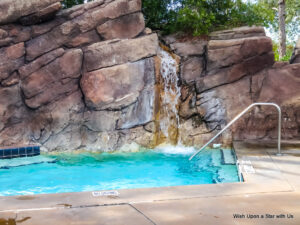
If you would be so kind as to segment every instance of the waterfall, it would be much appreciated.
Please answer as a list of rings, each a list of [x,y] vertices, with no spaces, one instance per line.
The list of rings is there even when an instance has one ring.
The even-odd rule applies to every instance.
[[[177,75],[178,64],[176,60],[172,56],[170,53],[160,48],[158,55],[160,59],[161,63],[160,68],[160,73],[162,77],[163,88],[161,94],[161,113],[159,122],[160,124],[160,129],[164,136],[166,137],[166,141],[173,144],[177,144],[179,123],[178,107],[179,99],[181,94],[181,90],[178,84],[179,79]]]

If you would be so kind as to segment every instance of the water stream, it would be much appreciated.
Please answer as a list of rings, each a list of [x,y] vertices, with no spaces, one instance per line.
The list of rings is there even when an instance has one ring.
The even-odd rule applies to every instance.
[[[167,140],[166,141],[173,144],[177,144],[178,136],[178,129],[180,125],[178,111],[177,106],[178,108],[179,99],[181,94],[181,90],[178,84],[179,79],[177,74],[177,70],[178,64],[175,60],[170,53],[160,48],[158,55],[161,61],[160,72],[163,79],[163,90],[161,94],[161,111],[160,124],[160,128]]]

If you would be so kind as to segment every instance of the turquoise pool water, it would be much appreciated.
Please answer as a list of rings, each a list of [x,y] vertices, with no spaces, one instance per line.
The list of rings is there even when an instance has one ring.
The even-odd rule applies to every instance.
[[[15,195],[22,195],[46,193],[74,192],[87,191],[155,187],[185,185],[206,184],[224,182],[239,182],[238,173],[236,165],[223,165],[220,150],[206,150],[201,152],[195,160],[191,161],[187,160],[193,152],[193,150],[175,152],[162,150],[151,150],[132,153],[107,153],[95,154],[91,153],[73,154],[46,155],[33,157],[4,160],[0,161],[0,196]]]

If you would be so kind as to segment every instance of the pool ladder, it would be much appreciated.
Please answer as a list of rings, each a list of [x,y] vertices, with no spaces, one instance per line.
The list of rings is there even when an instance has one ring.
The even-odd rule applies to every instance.
[[[250,105],[247,108],[239,114],[219,132],[211,139],[199,150],[190,157],[189,160],[191,160],[197,155],[204,149],[219,136],[226,130],[234,123],[252,108],[255,106],[275,106],[278,111],[278,151],[276,155],[280,156],[282,155],[281,152],[281,109],[277,104],[273,103],[254,103]]]

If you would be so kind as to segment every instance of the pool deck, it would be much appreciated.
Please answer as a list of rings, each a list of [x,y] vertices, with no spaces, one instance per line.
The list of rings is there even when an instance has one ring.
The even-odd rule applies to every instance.
[[[300,151],[299,144],[292,144],[283,150],[284,156],[275,156],[276,149],[266,144],[258,144],[254,146],[250,143],[235,142],[234,147],[241,165],[245,182],[239,183],[216,184],[138,189],[118,190],[119,196],[102,196],[94,197],[91,192],[68,193],[22,196],[0,197],[0,225],[16,224],[29,225],[39,225],[43,224],[56,225],[141,225],[146,224],[169,225],[188,225],[193,224],[214,225],[223,224],[221,225],[278,224],[282,225],[287,224],[300,225]],[[242,218],[234,218],[233,214],[240,214]],[[257,216],[261,218],[253,218]]]

